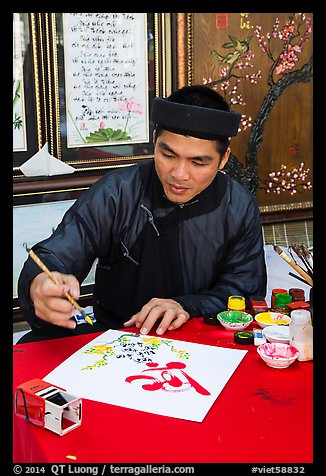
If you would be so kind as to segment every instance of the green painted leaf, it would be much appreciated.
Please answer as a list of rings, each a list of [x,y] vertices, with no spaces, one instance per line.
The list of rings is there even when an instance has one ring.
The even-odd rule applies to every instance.
[[[225,43],[221,46],[224,48],[234,48],[235,44],[234,46],[234,43]]]
[[[108,128],[104,129],[100,129],[96,131],[90,133],[90,135],[86,137],[86,143],[103,142],[107,142],[127,140],[133,139],[132,138],[127,132],[120,129],[114,130],[111,128]]]

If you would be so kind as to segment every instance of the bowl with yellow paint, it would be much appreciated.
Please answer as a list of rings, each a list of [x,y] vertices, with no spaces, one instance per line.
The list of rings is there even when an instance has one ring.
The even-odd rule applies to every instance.
[[[255,316],[255,320],[259,325],[262,328],[273,325],[287,325],[291,322],[291,318],[288,316],[284,314],[276,312],[272,312],[268,311],[267,312],[263,312],[259,313]]]
[[[299,350],[295,347],[289,344],[281,343],[272,343],[268,342],[260,345],[256,348],[259,355],[266,364],[271,367],[280,369],[289,367],[299,356]]]
[[[238,331],[243,330],[253,321],[253,317],[249,314],[243,311],[231,311],[228,310],[220,312],[218,315],[217,313],[217,318],[224,328],[228,330]]]

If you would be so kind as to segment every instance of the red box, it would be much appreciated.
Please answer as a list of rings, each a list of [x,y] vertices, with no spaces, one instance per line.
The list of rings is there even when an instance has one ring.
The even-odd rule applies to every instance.
[[[286,303],[286,307],[291,311],[299,309],[303,309],[310,310],[310,305],[308,302],[304,301],[293,301],[295,302],[291,302],[287,304]]]
[[[250,302],[250,307],[252,311],[253,316],[254,316],[261,312],[266,312],[269,310],[268,305],[264,297],[260,296],[252,296],[249,298]]]
[[[82,405],[82,400],[68,393],[64,390],[40,379],[36,378],[19,385],[16,390],[15,397],[15,414],[36,425],[50,430],[62,436],[73,429],[81,425]]]

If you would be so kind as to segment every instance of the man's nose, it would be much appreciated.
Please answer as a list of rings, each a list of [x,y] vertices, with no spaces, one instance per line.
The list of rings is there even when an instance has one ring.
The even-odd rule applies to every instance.
[[[189,169],[189,164],[180,161],[173,167],[171,175],[177,180],[182,181],[184,181],[189,180],[190,176]]]

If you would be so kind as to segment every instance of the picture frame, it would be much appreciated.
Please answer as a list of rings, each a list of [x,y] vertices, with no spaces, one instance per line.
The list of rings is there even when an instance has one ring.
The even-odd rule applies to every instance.
[[[170,14],[156,13],[137,14],[117,13],[104,13],[70,14],[45,14],[45,33],[50,45],[47,58],[48,75],[51,79],[51,95],[49,103],[49,116],[53,118],[49,131],[49,152],[59,159],[74,167],[80,176],[86,172],[103,171],[116,166],[120,167],[153,158],[152,127],[150,120],[151,104],[154,97],[169,94],[171,78],[168,78],[169,42],[167,35]],[[72,92],[67,90],[67,69],[74,69],[73,74],[81,74],[81,69],[87,70],[81,83],[80,76],[73,85],[82,93],[75,93],[73,99],[80,102],[85,111],[95,103],[101,111],[97,116],[100,128],[92,134],[108,134],[108,142],[86,143],[75,147],[70,143],[68,115],[73,116],[67,108],[68,96]],[[119,69],[114,67],[114,63],[102,64],[104,47],[100,46],[94,54],[89,53],[97,40],[101,40],[100,45],[106,43],[107,49],[115,47],[113,61],[128,61],[119,58],[125,53],[121,48],[120,33],[127,31],[123,45],[131,46],[131,57],[138,50],[142,51],[146,46],[147,50],[141,57],[147,62],[138,69],[131,64],[130,68],[126,67],[126,74],[135,75],[132,93],[122,89],[129,85],[114,76],[121,74]],[[110,134],[119,131],[124,134],[121,119],[128,123],[128,116],[137,116],[138,112],[143,112],[143,126],[148,129],[146,139],[133,141],[123,137],[117,140],[111,140]],[[85,59],[88,66],[77,64],[79,55],[68,54],[68,49],[77,44],[81,45],[81,41],[87,52]],[[110,90],[110,85],[117,88],[121,98],[127,100],[116,107],[110,101],[109,93],[114,93],[114,89]],[[86,114],[77,116],[81,109],[78,104],[75,108],[75,118],[81,118],[80,127],[87,127]],[[106,95],[100,100],[93,92],[95,88],[97,94],[103,94],[103,88],[96,86],[99,78],[106,87]],[[92,102],[88,104],[82,97],[90,91],[85,90],[86,85],[90,89],[92,96],[87,96]],[[97,23],[96,34],[91,29],[91,23]],[[127,117],[120,112],[119,108],[127,108]],[[147,46],[142,39],[146,32]],[[134,36],[133,27],[140,33]],[[83,138],[91,141],[91,134]],[[105,110],[105,100],[109,105]],[[116,120],[119,113],[121,121]],[[147,24],[141,29],[141,23]],[[146,85],[147,91],[141,88]],[[148,71],[143,74],[144,67]]]
[[[13,74],[13,176],[20,175],[20,166],[40,149],[45,139],[45,118],[44,114],[45,108],[45,97],[42,93],[43,85],[43,72],[42,68],[43,60],[41,45],[42,39],[41,31],[40,14],[34,13],[13,13],[13,65],[14,69]]]

